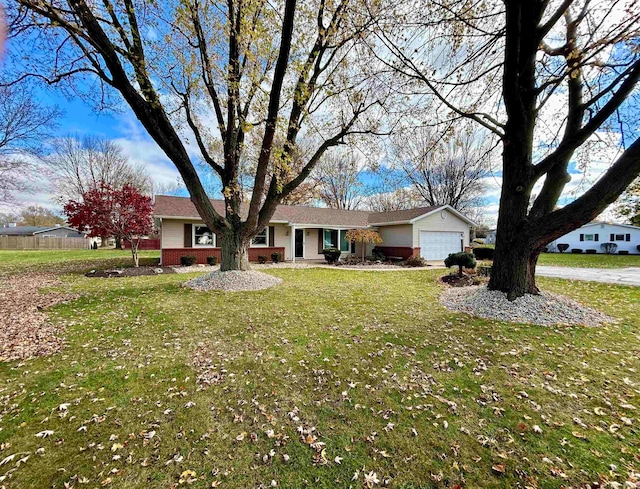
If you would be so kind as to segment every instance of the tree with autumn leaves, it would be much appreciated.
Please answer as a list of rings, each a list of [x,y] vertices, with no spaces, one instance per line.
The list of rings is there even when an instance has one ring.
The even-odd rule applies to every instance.
[[[382,239],[377,231],[370,230],[364,229],[354,229],[348,231],[345,236],[345,239],[350,242],[356,242],[362,244],[362,260],[364,263],[365,260],[366,244],[378,244],[382,243]]]
[[[115,236],[124,239],[130,243],[135,268],[139,266],[138,251],[140,237],[151,233],[153,229],[152,216],[153,206],[151,197],[145,196],[136,188],[127,184],[120,188],[113,188],[103,182],[99,187],[83,193],[80,201],[70,200],[63,208],[70,224],[81,230],[87,229],[91,237],[106,236]]]

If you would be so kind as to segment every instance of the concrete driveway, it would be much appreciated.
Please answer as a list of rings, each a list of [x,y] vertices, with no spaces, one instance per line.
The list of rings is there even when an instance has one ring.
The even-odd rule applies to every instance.
[[[609,283],[620,285],[640,286],[640,267],[634,267],[614,269],[584,268],[579,268],[552,266],[536,266],[536,275],[541,276],[561,278],[575,280],[593,281]]]

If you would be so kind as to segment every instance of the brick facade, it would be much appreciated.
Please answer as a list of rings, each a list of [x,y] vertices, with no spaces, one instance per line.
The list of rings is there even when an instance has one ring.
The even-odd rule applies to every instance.
[[[388,257],[401,257],[404,259],[411,257],[420,257],[420,247],[414,248],[410,247],[390,246],[375,246],[379,249]]]
[[[221,259],[221,248],[164,248],[161,254],[161,262],[163,266],[180,265],[180,257],[188,255],[196,256],[196,263],[201,264],[206,264],[207,257],[212,256],[216,256],[219,263]],[[249,248],[249,261],[254,262],[258,262],[258,256],[264,256],[271,262],[271,253],[280,252],[284,260],[285,247],[260,247],[258,248]]]

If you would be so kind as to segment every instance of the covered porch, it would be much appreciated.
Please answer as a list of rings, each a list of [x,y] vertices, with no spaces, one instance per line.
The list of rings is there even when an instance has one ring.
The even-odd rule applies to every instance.
[[[324,260],[324,256],[322,250],[326,248],[336,248],[340,249],[342,253],[341,257],[345,257],[353,255],[361,255],[362,251],[360,243],[351,243],[346,240],[346,233],[354,226],[348,227],[333,226],[321,227],[309,225],[303,225],[291,224],[287,233],[290,239],[288,247],[291,252],[287,254],[291,261],[314,260]],[[366,251],[370,252],[370,248]]]

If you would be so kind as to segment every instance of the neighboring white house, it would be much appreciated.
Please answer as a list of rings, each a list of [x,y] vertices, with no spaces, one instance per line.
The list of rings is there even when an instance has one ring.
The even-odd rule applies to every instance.
[[[549,252],[558,252],[557,244],[569,244],[568,253],[573,249],[580,249],[584,252],[589,249],[595,249],[597,253],[604,253],[602,245],[605,243],[613,243],[617,245],[616,252],[625,251],[631,254],[638,254],[639,252],[637,248],[640,244],[640,227],[630,225],[605,223],[599,222],[592,222],[572,231],[550,243],[549,248]]]

